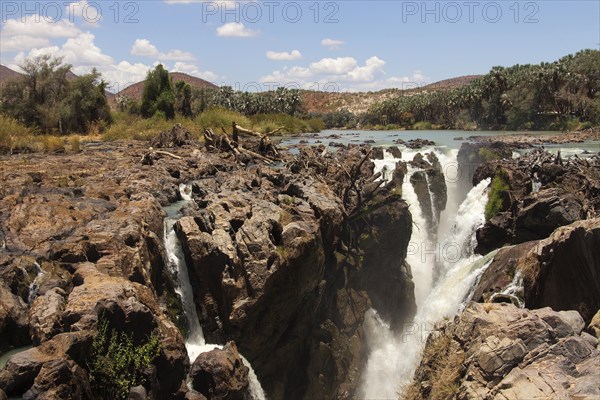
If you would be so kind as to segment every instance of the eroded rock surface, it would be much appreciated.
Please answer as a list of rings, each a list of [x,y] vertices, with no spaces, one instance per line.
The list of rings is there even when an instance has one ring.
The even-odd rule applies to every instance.
[[[597,250],[600,245],[600,218],[584,220],[556,229],[547,239],[529,242],[500,249],[493,261],[484,273],[474,291],[473,299],[477,301],[492,301],[492,297],[507,290],[511,286],[515,286],[519,293],[513,293],[529,308],[551,307],[556,310],[577,310],[588,324],[600,307],[600,258]]]
[[[586,159],[574,157],[566,160],[538,149],[516,159],[493,160],[479,165],[474,174],[473,185],[486,178],[491,178],[505,185],[506,189],[492,194],[498,201],[498,208],[495,213],[477,233],[478,246],[477,251],[483,254],[507,244],[514,244],[547,238],[556,228],[584,219],[590,219],[600,216],[600,158],[596,155]],[[485,150],[484,144],[477,144],[485,153],[492,150]]]
[[[185,381],[190,365],[184,346],[182,309],[163,244],[164,214],[162,207],[181,199],[179,184],[190,183],[193,200],[184,208],[176,229],[184,249],[201,324],[209,342],[225,343],[234,339],[244,357],[250,360],[270,398],[352,398],[363,358],[362,325],[365,311],[374,306],[395,326],[411,318],[415,310],[411,273],[404,261],[412,227],[411,215],[399,192],[407,166],[400,162],[388,182],[374,177],[369,146],[350,145],[335,154],[324,152],[324,147],[305,147],[297,157],[284,153],[279,165],[267,167],[248,156],[197,148],[187,133],[175,129],[157,138],[156,147],[169,147],[169,154],[155,150],[151,163],[142,162],[148,146],[138,142],[88,144],[80,154],[13,156],[2,161],[7,183],[0,199],[0,228],[5,246],[0,252],[0,325],[1,351],[32,343],[35,347],[13,356],[0,374],[0,390],[11,396],[58,398],[75,385],[81,386],[78,397],[87,398],[89,377],[86,360],[99,316],[107,318],[111,328],[131,334],[136,344],[156,331],[162,347],[144,386],[132,389],[132,396],[155,398],[201,398],[201,394],[187,389]]]
[[[389,182],[373,180],[373,166],[367,146],[350,146],[344,153],[324,154],[322,148],[302,148],[299,159],[291,161],[292,176],[284,170],[254,167],[235,174],[216,172],[214,179],[203,180],[202,196],[176,225],[188,263],[201,323],[209,342],[222,342],[233,339],[242,353],[252,364],[268,394],[276,398],[351,398],[356,387],[362,360],[362,325],[365,312],[373,305],[394,325],[399,325],[414,314],[413,287],[409,270],[404,262],[411,231],[411,218],[406,205],[398,195],[406,169],[400,162]]]
[[[200,354],[192,365],[190,374],[191,382],[193,389],[204,396],[208,399],[239,400],[244,400],[250,398],[249,390],[248,367],[245,366],[240,356],[234,343],[230,342],[221,349],[216,349]]]
[[[520,309],[511,304],[484,304],[472,303],[452,321],[443,324],[428,340],[421,363],[415,374],[415,380],[406,393],[408,399],[462,398],[500,399],[531,398],[560,399],[571,398],[592,399],[600,397],[600,370],[600,352],[594,347],[598,340],[583,332],[584,321],[576,311],[554,311],[549,308],[534,310]]]

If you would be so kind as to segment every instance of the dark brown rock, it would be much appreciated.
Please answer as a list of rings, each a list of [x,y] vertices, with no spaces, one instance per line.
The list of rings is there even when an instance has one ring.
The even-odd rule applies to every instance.
[[[192,365],[190,373],[191,383],[194,390],[200,393],[210,400],[214,399],[233,400],[246,400],[249,396],[249,384],[248,375],[249,369],[244,364],[238,352],[234,342],[229,342],[223,348],[201,353]]]
[[[581,201],[575,194],[569,193],[563,190],[554,188],[550,188],[539,191],[524,199],[522,207],[517,213],[515,223],[515,241],[520,242],[544,238],[548,236],[558,227],[570,224],[579,220],[585,218]]]
[[[576,222],[554,231],[549,238],[539,241],[527,256],[522,265],[525,288],[525,303],[527,307],[534,308],[549,306],[556,310],[578,310],[586,322],[590,322],[600,306],[600,254],[597,250],[600,245],[600,219],[595,219]]]
[[[80,400],[94,399],[87,372],[71,360],[59,359],[44,363],[35,379],[32,387],[23,395],[23,399],[36,399],[59,400],[67,399]]]
[[[16,296],[5,286],[0,281],[0,351],[5,351],[13,347],[20,347],[30,342],[28,331],[27,312],[27,308],[25,303],[20,297]]]

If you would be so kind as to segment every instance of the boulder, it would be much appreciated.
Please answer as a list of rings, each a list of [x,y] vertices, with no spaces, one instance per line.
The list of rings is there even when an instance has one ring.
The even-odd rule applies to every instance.
[[[386,149],[395,159],[400,159],[402,158],[402,154],[400,150],[397,146],[391,146]]]
[[[43,296],[39,296],[34,300],[29,309],[29,321],[31,336],[34,342],[38,344],[49,339],[61,331],[60,320],[66,304],[66,295],[65,291],[57,287],[46,292]]]
[[[588,328],[593,335],[600,340],[600,310],[598,310],[592,319],[590,323]]]
[[[34,381],[42,369],[47,363],[52,362],[70,360],[74,361],[80,365],[85,365],[85,358],[89,351],[92,340],[92,336],[90,332],[79,332],[75,333],[62,333],[55,336],[41,345],[18,353],[10,357],[5,368],[0,371],[0,389],[4,390],[9,396],[21,395],[34,385]],[[55,368],[49,366],[46,375],[40,382],[48,382],[53,373],[49,371]],[[38,392],[44,387],[51,388],[47,385],[38,386]],[[75,375],[82,376],[79,372],[74,371]]]
[[[583,320],[577,312],[556,312],[548,308],[537,310],[520,309],[511,304],[485,304],[471,303],[454,320],[443,323],[428,339],[424,352],[424,357],[415,374],[415,379],[404,395],[407,399],[436,398],[495,398],[499,399],[530,398],[560,399],[567,398],[595,398],[600,396],[599,378],[597,366],[600,361],[600,353],[581,332]],[[420,382],[429,382],[425,386]]]
[[[45,362],[36,377],[32,387],[23,395],[23,399],[30,400],[36,399],[59,400],[65,399],[82,400],[91,400],[95,398],[92,392],[87,372],[72,360],[66,359],[59,359]]]
[[[582,203],[576,195],[557,188],[550,188],[541,190],[524,199],[522,206],[516,215],[515,224],[515,239],[517,243],[538,239],[542,239],[547,237],[557,228],[585,218]]]
[[[381,147],[373,147],[372,150],[371,155],[371,159],[378,160],[383,160],[384,158],[384,149]]]
[[[549,238],[539,241],[533,249],[527,255],[521,267],[523,271],[525,290],[525,306],[532,308],[538,308],[548,306],[555,310],[577,310],[588,324],[600,307],[600,253],[596,250],[600,245],[600,218],[589,220],[579,221],[569,225],[556,229]]]
[[[244,364],[238,352],[237,347],[234,342],[229,342],[221,349],[216,349],[206,352],[200,354],[192,365],[190,373],[191,384],[193,389],[203,395],[208,399],[239,400],[244,400],[249,398],[249,384],[248,375],[249,369]]]

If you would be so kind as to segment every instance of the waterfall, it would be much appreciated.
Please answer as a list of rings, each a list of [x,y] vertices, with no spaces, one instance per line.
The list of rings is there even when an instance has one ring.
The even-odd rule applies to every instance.
[[[422,210],[410,181],[410,175],[415,171],[410,165],[403,186],[402,195],[409,205],[415,225],[409,246],[407,260],[412,269],[418,311],[412,323],[406,324],[401,332],[392,331],[388,323],[380,318],[376,310],[369,310],[365,316],[365,337],[370,352],[362,377],[359,393],[361,399],[396,399],[403,387],[411,382],[428,335],[434,328],[435,323],[456,313],[467,298],[470,290],[493,259],[495,251],[483,257],[472,255],[476,243],[475,232],[485,222],[484,213],[487,197],[486,190],[491,180],[484,180],[471,190],[459,206],[460,193],[455,193],[458,187],[456,179],[448,176],[448,168],[456,152],[447,155],[435,149],[429,149],[438,156],[446,177],[449,203],[442,215],[437,233],[440,240],[432,244],[433,232],[426,232]],[[391,164],[392,160],[385,159],[376,163],[376,169]],[[412,160],[416,152],[403,152],[403,160]],[[438,280],[433,284],[433,272],[437,264],[440,269]],[[443,222],[452,215],[451,221]]]
[[[34,264],[36,268],[36,272],[37,274],[30,286],[29,285],[28,303],[31,304],[35,299],[38,295],[38,292],[41,280],[45,274],[45,272],[37,262],[34,263]]]
[[[192,201],[190,185],[180,184],[179,189],[182,200],[166,207],[167,217],[164,221],[164,235],[165,247],[170,267],[177,277],[176,293],[180,296],[188,323],[189,332],[185,344],[190,362],[194,362],[199,354],[216,349],[222,349],[223,345],[211,344],[206,344],[202,329],[199,320],[193,297],[193,290],[190,282],[188,270],[180,240],[177,236],[175,229],[175,225],[179,218],[180,211],[188,202]],[[266,397],[258,379],[249,361],[240,354],[242,360],[245,366],[249,368],[249,391],[253,400],[265,400]]]
[[[433,248],[434,244],[431,240],[427,227],[427,223],[421,208],[416,194],[410,180],[410,174],[405,179],[402,186],[402,196],[410,206],[410,210],[413,218],[413,231],[407,251],[407,261],[411,267],[412,274],[415,285],[415,296],[417,307],[421,306],[431,288],[433,281],[433,277],[434,257],[427,257],[427,251]]]

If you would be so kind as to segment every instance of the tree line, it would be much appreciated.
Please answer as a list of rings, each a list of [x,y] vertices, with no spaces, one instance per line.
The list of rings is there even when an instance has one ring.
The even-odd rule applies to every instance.
[[[72,65],[63,63],[62,58],[54,58],[49,55],[42,55],[25,61],[21,66],[25,76],[5,83],[0,94],[0,113],[13,118],[17,121],[42,133],[87,133],[94,126],[106,127],[113,122],[114,116],[107,99],[107,85],[99,72],[94,69],[88,74],[76,77],[72,72]],[[177,116],[193,118],[211,109],[223,109],[235,111],[247,116],[281,114],[292,116],[305,116],[304,105],[299,90],[295,89],[279,88],[273,91],[262,93],[238,92],[227,86],[214,89],[208,88],[195,88],[183,81],[174,82],[168,71],[160,64],[147,73],[140,101],[122,94],[115,97],[116,112],[147,118],[173,119]]]
[[[461,87],[448,90],[428,91],[424,90],[416,93],[407,93],[372,106],[367,113],[358,116],[358,121],[363,125],[382,125],[395,124],[402,127],[411,127],[416,123],[425,122],[437,125],[442,128],[501,129],[521,130],[565,129],[579,124],[592,126],[600,123],[600,50],[584,50],[572,55],[568,55],[555,62],[538,64],[516,65],[508,68],[495,67],[487,74]]]

